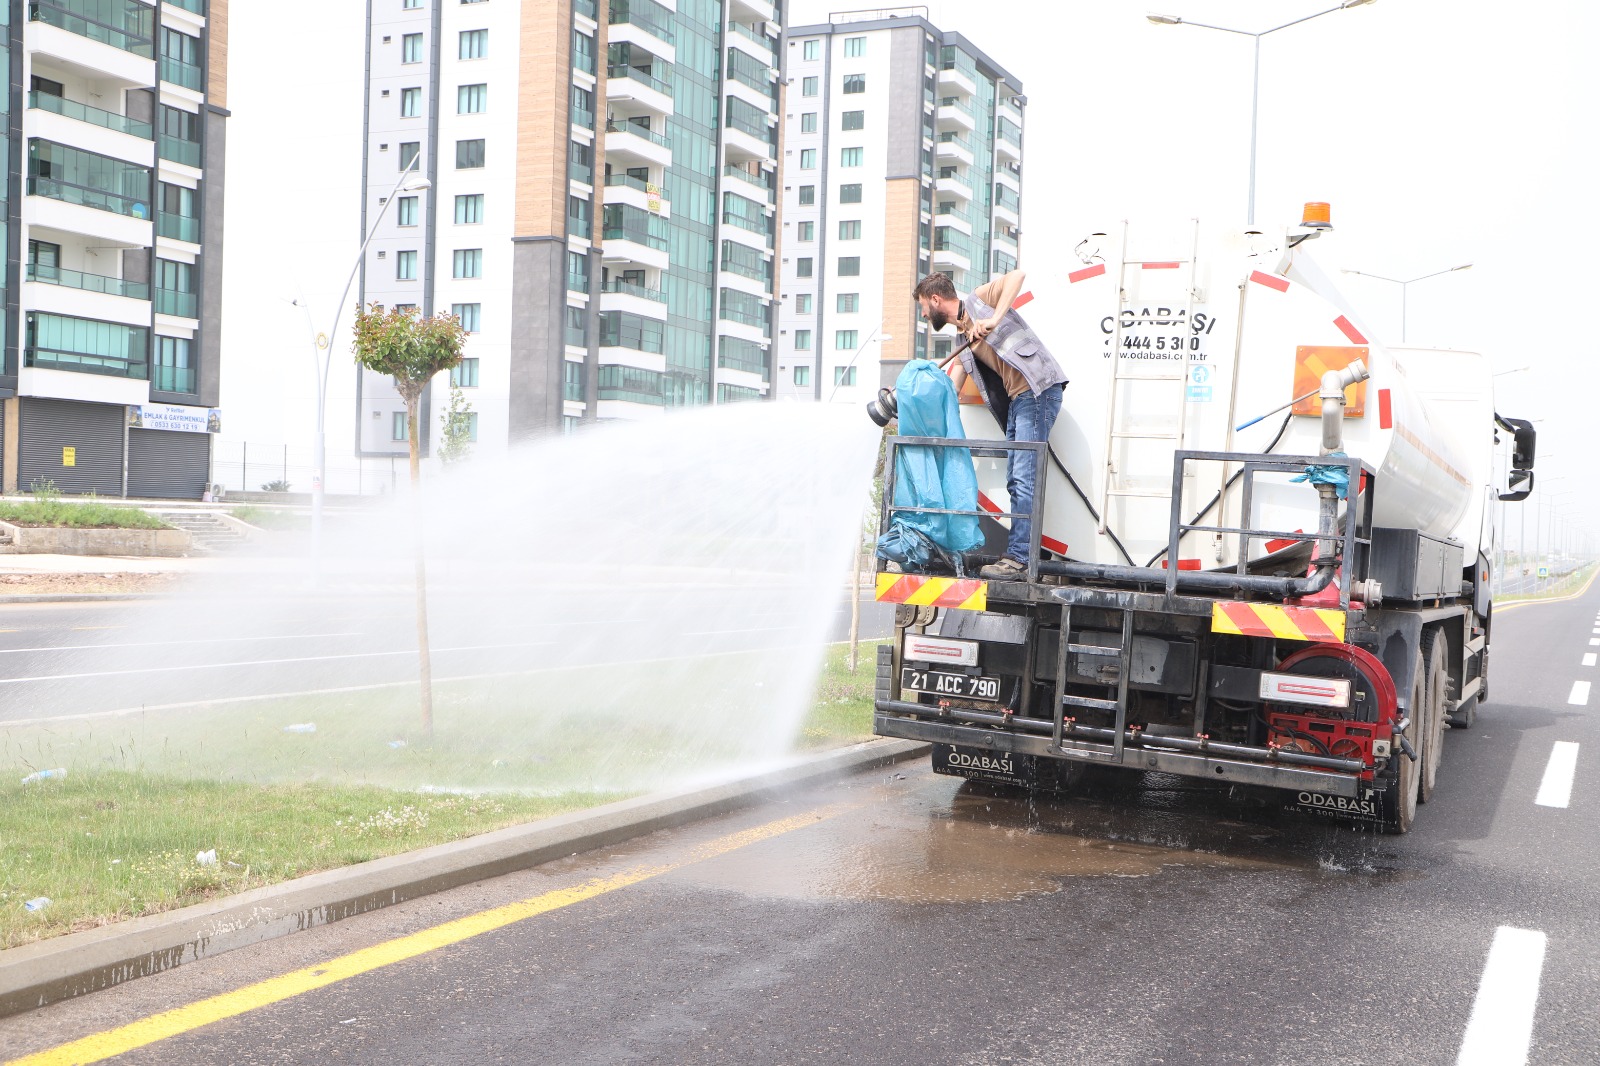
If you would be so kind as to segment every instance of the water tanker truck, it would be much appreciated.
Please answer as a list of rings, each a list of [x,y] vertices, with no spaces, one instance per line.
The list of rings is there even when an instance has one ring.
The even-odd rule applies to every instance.
[[[910,449],[964,449],[977,469],[977,507],[988,541],[947,572],[909,572],[880,560],[876,598],[897,604],[893,641],[879,649],[874,732],[932,742],[935,771],[998,784],[1071,790],[1090,770],[1152,772],[1216,781],[1306,812],[1405,832],[1434,792],[1447,728],[1470,728],[1488,696],[1492,598],[1502,501],[1524,500],[1533,489],[1534,427],[1495,411],[1489,362],[1477,353],[1382,345],[1312,257],[1310,241],[1328,228],[1313,204],[1304,223],[1272,234],[1191,224],[1142,235],[1123,227],[1085,239],[1076,265],[1047,293],[1055,325],[1041,331],[1071,380],[1049,444],[1009,444],[995,415],[969,381],[959,400],[965,439],[888,437],[883,529],[905,512],[894,481]],[[1032,447],[1041,461],[1025,580],[997,582],[966,576],[1005,548],[1006,455]]]

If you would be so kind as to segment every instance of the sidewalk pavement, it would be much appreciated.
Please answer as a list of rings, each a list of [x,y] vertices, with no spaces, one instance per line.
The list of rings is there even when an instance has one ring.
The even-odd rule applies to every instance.
[[[0,574],[22,574],[33,575],[56,574],[177,574],[215,571],[223,561],[216,557],[152,557],[90,556],[32,553],[0,553]]]

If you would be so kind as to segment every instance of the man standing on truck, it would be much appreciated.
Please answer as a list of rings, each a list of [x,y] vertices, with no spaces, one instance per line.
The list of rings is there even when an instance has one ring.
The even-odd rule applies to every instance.
[[[1061,406],[1065,374],[1036,335],[1012,306],[1022,287],[1025,273],[1016,269],[979,287],[964,300],[958,298],[949,276],[939,271],[922,278],[913,291],[922,315],[936,331],[953,322],[964,343],[953,379],[958,392],[969,374],[1010,441],[1047,442]],[[1025,575],[1031,535],[1029,518],[1013,518],[1004,557],[978,571],[981,577],[992,580],[1018,580]],[[1038,472],[1034,452],[1020,451],[1008,454],[1007,486],[1012,514],[1026,515],[1032,508]]]

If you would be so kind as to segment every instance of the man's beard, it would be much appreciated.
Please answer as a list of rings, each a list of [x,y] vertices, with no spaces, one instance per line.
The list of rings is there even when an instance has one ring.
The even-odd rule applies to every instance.
[[[949,319],[945,312],[940,308],[934,307],[929,310],[928,320],[931,326],[934,331],[942,330],[948,323]]]

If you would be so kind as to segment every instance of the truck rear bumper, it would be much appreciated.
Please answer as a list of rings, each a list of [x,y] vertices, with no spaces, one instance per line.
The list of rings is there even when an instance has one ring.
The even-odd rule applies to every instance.
[[[1158,772],[1217,781],[1356,799],[1370,786],[1355,776],[1338,772],[1260,763],[1161,749],[1157,737],[1148,738],[1152,746],[1126,746],[1119,761],[1112,745],[1070,740],[1057,749],[1051,737],[887,713],[879,706],[874,717],[874,733],[883,736],[955,745],[978,750],[1067,759],[1140,771]]]

